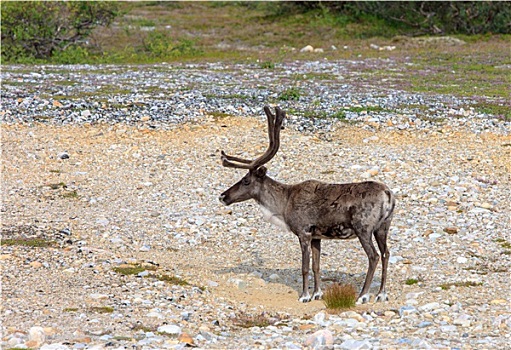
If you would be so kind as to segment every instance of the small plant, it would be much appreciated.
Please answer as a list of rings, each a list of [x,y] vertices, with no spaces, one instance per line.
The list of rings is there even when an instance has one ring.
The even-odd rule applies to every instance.
[[[91,306],[90,311],[98,313],[113,313],[114,311],[115,310],[111,307],[107,306],[100,306],[96,307],[92,307]]]
[[[295,100],[299,100],[301,92],[301,90],[295,86],[284,91],[279,95],[278,99],[282,101]]]
[[[261,327],[266,327],[274,324],[279,321],[281,317],[268,315],[264,312],[258,315],[251,315],[243,313],[236,317],[233,321],[234,325],[242,328]]]
[[[36,247],[44,248],[47,247],[51,247],[55,245],[55,242],[41,238],[14,238],[12,239],[2,239],[1,241],[1,245],[4,246],[15,246]]]
[[[270,61],[264,61],[259,64],[259,67],[262,69],[274,69],[275,67],[275,63],[274,63]]]
[[[77,312],[78,310],[78,308],[64,308],[63,311],[66,312]]]
[[[65,183],[61,182],[59,183],[48,184],[48,188],[49,187],[54,190],[61,188],[65,188],[67,187]]]
[[[323,295],[323,301],[328,309],[343,309],[353,307],[355,306],[357,294],[355,288],[351,285],[341,285],[338,283],[334,283],[328,287],[327,287]]]
[[[440,286],[443,290],[447,290],[451,288],[452,286],[459,287],[472,287],[481,286],[482,284],[482,282],[465,281],[466,282],[454,282],[441,284]]]
[[[187,281],[178,277],[163,274],[161,275],[150,274],[148,277],[153,277],[161,281],[163,281],[173,285],[187,286],[190,285]]]
[[[410,278],[406,280],[405,283],[407,285],[413,285],[418,283],[419,281],[419,280],[414,278]]]
[[[137,275],[142,272],[148,270],[152,270],[152,271],[156,270],[156,267],[150,266],[144,266],[144,267],[139,264],[134,264],[136,265],[123,265],[116,267],[113,268],[113,271],[119,274],[126,275]]]
[[[130,329],[135,332],[139,331],[143,331],[145,333],[149,332],[153,332],[153,333],[157,331],[157,327],[153,326],[152,327],[143,325],[143,324],[140,323],[135,325]]]
[[[65,198],[75,199],[78,198],[78,194],[77,194],[76,190],[72,190],[74,191],[70,191],[62,194],[62,197]]]
[[[501,247],[507,249],[511,249],[511,243],[502,238],[497,238],[496,240],[495,238],[495,242],[499,243]]]

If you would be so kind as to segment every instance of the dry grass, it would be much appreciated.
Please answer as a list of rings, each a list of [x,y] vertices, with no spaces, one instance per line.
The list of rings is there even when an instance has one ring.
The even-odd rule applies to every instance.
[[[260,327],[266,327],[270,325],[274,325],[276,322],[280,321],[280,316],[270,315],[264,312],[263,313],[255,315],[248,314],[244,313],[239,314],[236,318],[233,319],[233,325],[243,328]]]
[[[334,283],[325,290],[323,296],[323,300],[327,308],[333,310],[350,308],[355,306],[356,301],[357,293],[355,289],[352,285],[342,285],[338,283]]]

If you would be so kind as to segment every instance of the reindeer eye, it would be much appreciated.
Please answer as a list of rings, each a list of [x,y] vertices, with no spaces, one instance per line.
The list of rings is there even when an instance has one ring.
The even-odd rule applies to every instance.
[[[242,185],[246,185],[245,186],[250,184],[250,179],[248,178],[243,178],[241,182],[242,182]]]

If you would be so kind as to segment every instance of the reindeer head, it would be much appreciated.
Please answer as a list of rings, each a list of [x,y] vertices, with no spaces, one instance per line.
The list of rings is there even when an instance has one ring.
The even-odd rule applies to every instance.
[[[280,132],[283,121],[285,117],[285,112],[278,107],[275,108],[276,115],[272,114],[269,107],[265,105],[264,110],[267,116],[268,124],[269,146],[265,153],[259,157],[253,160],[244,159],[227,155],[223,150],[221,154],[222,165],[226,167],[248,169],[249,171],[242,179],[220,195],[219,199],[223,204],[227,205],[252,199],[257,199],[262,185],[265,178],[267,169],[263,165],[272,159],[278,151],[280,144]]]

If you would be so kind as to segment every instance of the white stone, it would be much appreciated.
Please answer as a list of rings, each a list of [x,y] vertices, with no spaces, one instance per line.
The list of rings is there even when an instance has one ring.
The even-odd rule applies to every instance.
[[[55,343],[53,344],[45,344],[40,347],[40,350],[68,350],[71,349],[67,346],[63,344],[59,343]]]
[[[176,336],[181,334],[182,332],[181,328],[179,326],[175,325],[166,325],[158,327],[157,331],[161,333],[165,333]]]
[[[280,278],[281,277],[277,274],[273,274],[269,276],[269,280],[273,282],[275,282],[279,280]]]
[[[356,350],[361,349],[372,349],[373,347],[371,343],[367,340],[362,340],[348,339],[343,342],[340,347],[342,349]]]
[[[300,48],[300,52],[313,52],[314,50],[314,48],[310,45],[308,45],[306,46],[301,49]]]
[[[437,302],[430,302],[432,303],[425,304],[419,307],[420,312],[421,311],[428,312],[439,308],[440,306],[441,305]]]
[[[468,259],[465,257],[458,257],[456,261],[458,262],[456,263],[463,264],[464,264],[468,262]]]
[[[37,343],[38,345],[36,346],[41,346],[45,341],[46,340],[46,336],[43,327],[36,326],[30,328],[29,331],[28,337],[29,341],[32,341]]]

